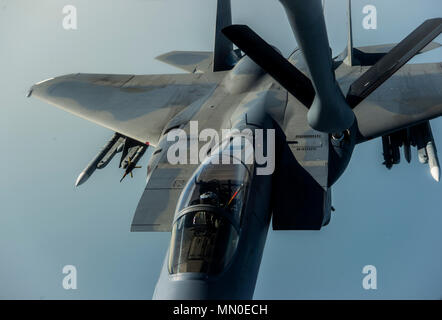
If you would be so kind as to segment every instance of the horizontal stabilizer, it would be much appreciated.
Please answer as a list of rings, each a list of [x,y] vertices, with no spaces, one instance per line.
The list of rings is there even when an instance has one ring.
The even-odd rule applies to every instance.
[[[361,52],[365,54],[386,54],[391,51],[394,47],[398,45],[398,43],[392,43],[388,44],[376,45],[369,46],[365,46],[354,48]],[[439,48],[442,46],[439,42],[432,41],[421,50],[417,54],[422,54]]]
[[[211,70],[212,63],[213,59],[213,52],[184,51],[173,51],[161,55],[155,58],[160,61],[178,68],[191,73],[198,73],[196,72],[204,73]]]
[[[357,65],[367,66],[371,66],[375,64],[389,52],[398,44],[388,44],[369,46],[358,47],[353,49],[354,55],[357,61]],[[421,50],[417,54],[421,54],[440,48],[442,45],[437,42],[431,42]]]

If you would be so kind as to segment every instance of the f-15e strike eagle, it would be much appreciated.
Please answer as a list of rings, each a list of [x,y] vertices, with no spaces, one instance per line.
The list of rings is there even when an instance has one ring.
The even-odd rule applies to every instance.
[[[185,74],[147,75],[75,74],[53,78],[34,85],[28,94],[117,132],[111,140],[78,178],[77,185],[85,182],[95,169],[104,168],[116,153],[122,152],[120,164],[130,175],[148,146],[155,148],[148,165],[147,184],[134,215],[131,231],[172,231],[171,244],[153,297],[158,299],[252,299],[270,221],[274,230],[318,230],[329,223],[331,212],[331,188],[347,167],[355,145],[378,137],[382,137],[385,165],[389,168],[400,161],[399,149],[403,147],[406,160],[410,162],[410,146],[418,147],[419,161],[429,163],[432,176],[439,182],[440,170],[429,120],[442,115],[442,63],[406,64],[414,55],[440,47],[433,40],[442,32],[442,18],[426,20],[398,44],[353,48],[350,23],[348,47],[338,56],[332,59],[321,0],[281,0],[299,46],[287,59],[245,25],[232,25],[231,0],[217,0],[215,47],[213,52],[196,52],[174,51],[157,58],[189,72]],[[175,142],[167,138],[170,133],[190,134],[192,121],[197,121],[200,130],[238,129],[220,141],[210,140],[211,146],[202,163],[170,163],[167,152]],[[254,159],[246,162],[225,151],[245,149],[246,143],[274,152],[274,171],[270,174],[256,174],[261,165]],[[275,137],[258,140],[255,133],[260,128],[268,137]],[[231,160],[230,164],[216,162],[221,158]],[[185,142],[190,144],[194,138],[190,137]]]

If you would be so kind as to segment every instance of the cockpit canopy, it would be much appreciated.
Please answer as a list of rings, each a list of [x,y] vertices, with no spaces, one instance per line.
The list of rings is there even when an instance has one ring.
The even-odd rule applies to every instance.
[[[180,198],[177,208],[177,218],[173,226],[169,262],[169,272],[173,274],[187,272],[193,272],[215,274],[222,272],[229,262],[235,251],[237,245],[242,215],[247,199],[250,184],[253,173],[253,151],[250,155],[249,145],[250,141],[247,137],[238,135],[227,140],[204,161],[187,184]]]
[[[227,215],[231,221],[239,226],[241,214],[246,198],[248,188],[253,172],[253,147],[249,137],[238,134],[225,140],[200,166],[185,187],[177,206],[177,213],[188,207],[200,204],[210,205]]]
[[[190,206],[201,204],[210,205],[229,215],[232,220],[239,225],[241,212],[245,201],[246,190],[250,179],[250,168],[243,163],[231,164],[213,164],[209,162],[202,165],[195,176],[187,186],[183,193],[181,200],[178,206],[178,212]],[[231,157],[227,160],[234,160]],[[222,160],[226,160],[225,155]]]

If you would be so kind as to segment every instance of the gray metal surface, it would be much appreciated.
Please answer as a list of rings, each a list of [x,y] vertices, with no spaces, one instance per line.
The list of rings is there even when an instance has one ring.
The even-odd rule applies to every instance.
[[[176,227],[180,218],[191,212],[193,204],[180,211],[177,205],[186,187],[195,183],[200,164],[170,164],[166,155],[172,143],[166,139],[167,133],[179,129],[190,134],[190,121],[198,121],[198,130],[213,129],[221,136],[223,128],[275,130],[275,172],[270,175],[257,175],[255,165],[246,200],[239,220],[234,227],[237,237],[229,262],[218,274],[184,272],[175,274],[168,268],[172,257],[166,256],[154,297],[158,299],[252,299],[271,216],[273,215],[273,228],[279,230],[319,230],[330,222],[332,186],[340,177],[349,163],[355,144],[379,137],[383,137],[388,160],[399,162],[398,152],[401,142],[409,152],[410,145],[418,147],[420,161],[429,163],[433,177],[439,179],[439,165],[432,135],[421,128],[422,124],[442,114],[442,63],[405,65],[357,105],[353,115],[342,95],[374,64],[387,54],[391,44],[354,49],[354,66],[344,63],[345,53],[332,61],[320,1],[281,0],[300,45],[288,59],[279,65],[296,68],[297,79],[311,78],[317,95],[311,107],[303,103],[285,87],[288,82],[282,81],[266,61],[254,62],[253,56],[244,56],[238,61],[225,59],[232,54],[232,45],[221,36],[220,29],[231,22],[230,1],[219,0],[215,53],[174,51],[157,58],[162,61],[191,73],[174,75],[112,75],[78,74],[63,76],[40,82],[31,88],[30,94],[65,110],[117,132],[131,141],[135,150],[147,142],[156,147],[147,165],[147,183],[132,222],[131,231],[172,231],[171,249],[177,238]],[[110,158],[117,150],[113,143],[93,163]],[[189,246],[194,251],[202,247],[206,238],[198,234]],[[268,50],[270,59],[281,59],[277,50]],[[179,254],[195,259],[196,254],[190,250]],[[122,159],[126,158],[129,147],[123,150]],[[438,45],[431,45],[422,50],[430,50]],[[357,61],[365,61],[366,65],[359,66]],[[409,133],[405,140],[404,130]]]
[[[74,114],[141,142],[149,142],[156,146],[165,124],[178,113],[192,103],[208,94],[216,84],[208,81],[204,74],[152,75],[114,75],[92,74],[73,74],[50,79],[35,85],[31,89],[32,95]]]
[[[177,51],[173,51],[161,55],[155,58],[156,59],[167,64],[174,66],[188,72],[193,73],[203,73],[211,70],[213,63],[213,52],[207,52]]]

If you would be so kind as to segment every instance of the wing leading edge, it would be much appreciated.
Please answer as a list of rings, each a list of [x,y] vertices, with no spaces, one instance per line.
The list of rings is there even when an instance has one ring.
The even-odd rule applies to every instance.
[[[154,75],[117,75],[95,74],[71,74],[46,80],[35,84],[31,89],[28,96],[34,96],[69,112],[141,142],[148,142],[153,145],[157,144],[165,126],[173,117],[185,108],[193,103],[204,99],[218,84],[211,82],[202,74]]]

